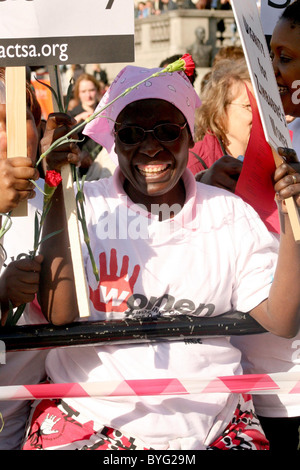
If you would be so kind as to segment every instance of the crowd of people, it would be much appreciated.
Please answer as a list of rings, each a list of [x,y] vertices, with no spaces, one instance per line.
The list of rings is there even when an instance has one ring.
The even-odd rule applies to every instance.
[[[168,342],[92,345],[41,350],[8,352],[5,364],[0,364],[0,386],[42,383],[124,382],[156,379],[164,383],[180,377],[204,379],[251,373],[299,372],[300,366],[293,345],[300,340],[300,289],[297,284],[300,273],[300,246],[295,241],[285,202],[291,196],[300,208],[299,126],[300,108],[293,98],[293,84],[300,74],[300,50],[297,41],[300,29],[300,0],[295,0],[284,12],[274,30],[270,44],[272,61],[284,108],[293,136],[294,149],[277,149],[283,160],[271,176],[280,222],[280,235],[268,229],[256,211],[235,193],[249,143],[254,118],[252,85],[242,50],[224,48],[216,58],[198,94],[193,80],[182,71],[158,74],[162,68],[147,69],[130,65],[123,68],[103,93],[96,76],[83,73],[76,80],[72,105],[67,113],[52,113],[40,132],[41,110],[32,87],[27,84],[27,158],[6,158],[5,105],[0,104],[0,211],[3,218],[23,200],[27,200],[28,215],[15,220],[2,241],[0,290],[1,328],[5,328],[11,306],[27,305],[18,324],[68,324],[79,319],[62,188],[58,186],[44,224],[43,240],[36,257],[25,256],[33,247],[35,210],[42,210],[43,197],[35,188],[35,182],[43,189],[46,170],[60,171],[64,164],[75,164],[87,176],[95,161],[94,149],[104,150],[115,166],[108,178],[99,173],[84,184],[86,219],[91,249],[99,269],[100,280],[96,280],[88,249],[81,242],[91,309],[89,321],[167,317],[181,314],[218,316],[231,309],[244,312],[256,320],[267,332],[257,335],[202,337],[201,341],[187,342],[180,339]],[[166,390],[164,394],[146,395],[122,393],[118,396],[11,401],[0,401],[0,449],[45,450],[278,450],[289,451],[300,450],[300,414],[299,395],[226,393],[171,394]],[[114,103],[86,125],[77,144],[71,141],[47,154],[40,173],[35,166],[38,154],[96,110],[114,99]],[[129,93],[123,92],[153,74],[157,75]],[[0,82],[5,86],[5,70],[0,69]]]
[[[183,0],[180,2],[176,0],[150,0],[148,1],[137,1],[135,8],[135,16],[139,19],[148,17],[148,16],[161,14],[168,11],[177,10],[178,8],[203,10],[203,9],[226,10],[231,9],[230,0]]]

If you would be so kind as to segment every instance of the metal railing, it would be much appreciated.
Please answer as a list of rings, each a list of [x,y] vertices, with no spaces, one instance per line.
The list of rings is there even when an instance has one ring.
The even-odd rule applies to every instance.
[[[43,349],[48,349],[57,347],[124,343],[126,344],[182,340],[188,342],[193,342],[202,337],[225,336],[252,334],[257,334],[265,332],[264,328],[252,318],[249,314],[235,311],[227,312],[222,315],[214,317],[201,317],[186,315],[179,315],[153,318],[129,319],[110,321],[99,321],[95,322],[83,321],[61,326],[54,326],[50,324],[29,325],[0,328],[0,341],[4,342],[7,351]]]

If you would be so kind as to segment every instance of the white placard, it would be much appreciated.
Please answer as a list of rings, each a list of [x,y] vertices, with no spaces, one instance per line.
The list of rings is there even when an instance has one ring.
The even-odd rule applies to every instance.
[[[130,0],[0,0],[0,66],[41,65],[52,65],[76,63],[125,62],[134,62],[134,3]]]
[[[286,121],[285,115],[268,49],[265,37],[262,28],[258,9],[255,0],[232,0],[231,3],[248,66],[261,118],[266,140],[276,151],[278,147],[287,147],[292,148],[292,144]]]
[[[292,0],[261,0],[261,22],[263,31],[265,35],[270,36],[272,35],[275,26],[279,18],[283,12],[286,7],[294,1]]]

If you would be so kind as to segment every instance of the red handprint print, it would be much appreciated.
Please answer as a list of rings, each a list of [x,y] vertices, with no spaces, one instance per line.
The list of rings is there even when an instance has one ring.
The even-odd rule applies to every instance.
[[[129,259],[127,255],[123,257],[121,270],[119,275],[117,274],[118,268],[116,250],[112,248],[110,256],[109,274],[107,271],[106,252],[101,252],[99,256],[100,272],[100,280],[96,290],[92,290],[89,286],[90,298],[96,310],[103,312],[125,312],[127,308],[127,300],[133,292],[133,288],[135,284],[140,271],[140,266],[136,265],[130,278],[128,271]]]

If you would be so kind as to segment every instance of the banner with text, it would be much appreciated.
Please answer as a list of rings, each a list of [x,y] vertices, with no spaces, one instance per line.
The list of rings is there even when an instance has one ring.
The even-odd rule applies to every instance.
[[[292,148],[291,140],[273,68],[264,34],[262,28],[258,9],[255,0],[232,0],[232,6],[244,51],[248,66],[260,114],[265,135],[267,141],[275,150],[279,147],[288,147]]]
[[[275,26],[279,18],[283,12],[286,7],[293,3],[293,0],[261,0],[261,22],[263,31],[266,36],[271,36],[273,32]]]
[[[42,0],[1,0],[0,5],[0,66],[38,66],[80,63],[84,64],[105,62],[103,63],[134,62],[134,6],[132,0],[53,0],[46,2]]]

